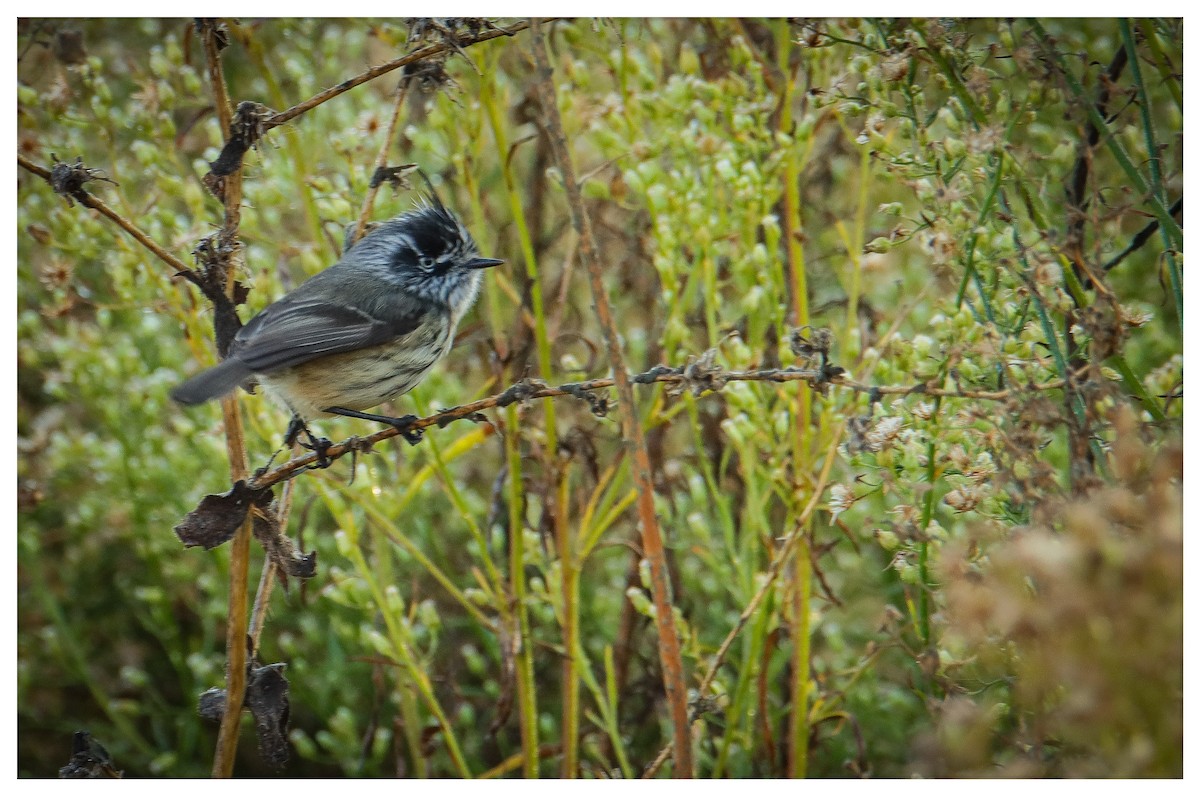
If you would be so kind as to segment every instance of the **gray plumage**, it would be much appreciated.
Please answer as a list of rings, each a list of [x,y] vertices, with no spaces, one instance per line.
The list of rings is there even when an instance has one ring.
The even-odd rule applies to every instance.
[[[222,396],[253,379],[262,385],[305,421],[335,408],[362,411],[411,390],[451,347],[457,325],[479,295],[481,269],[500,264],[500,260],[478,257],[475,243],[462,223],[434,197],[434,201],[377,226],[346,252],[336,264],[314,276],[255,316],[236,335],[224,362],[193,377],[171,392],[177,402],[195,405]]]

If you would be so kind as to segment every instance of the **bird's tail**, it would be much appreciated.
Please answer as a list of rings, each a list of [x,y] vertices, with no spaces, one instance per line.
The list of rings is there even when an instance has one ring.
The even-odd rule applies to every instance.
[[[187,405],[196,405],[213,399],[222,397],[244,383],[252,376],[252,372],[245,363],[235,357],[226,359],[216,366],[198,374],[177,387],[171,393],[171,397],[177,402]]]

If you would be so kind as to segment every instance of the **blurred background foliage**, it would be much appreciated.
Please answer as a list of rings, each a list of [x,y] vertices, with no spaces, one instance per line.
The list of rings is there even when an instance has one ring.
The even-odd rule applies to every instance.
[[[701,395],[641,385],[638,410],[648,435],[689,683],[694,687],[747,606],[755,606],[695,713],[697,773],[707,776],[1182,776],[1181,339],[1182,21],[712,20],[562,20],[547,27],[558,97],[632,369],[680,365],[712,348],[719,369],[812,366],[787,345],[805,324],[833,332],[831,359],[861,385],[944,388],[963,397],[744,381]],[[489,412],[488,423],[433,429],[418,447],[391,442],[298,480],[289,532],[320,555],[317,577],[274,592],[261,657],[289,665],[293,776],[352,776],[640,775],[671,734],[619,425],[568,399]],[[176,407],[168,389],[214,359],[211,307],[197,291],[111,223],[22,171],[18,186],[18,763],[22,776],[51,776],[68,758],[72,731],[88,729],[129,775],[196,776],[208,773],[216,730],[196,715],[198,693],[222,683],[227,553],[183,549],[171,529],[203,496],[229,487],[219,407]],[[609,369],[536,97],[528,31],[466,48],[413,78],[388,162],[421,164],[467,221],[485,254],[504,257],[446,362],[394,410],[426,413],[496,392],[528,375],[554,383],[604,376]],[[20,20],[18,31],[18,154],[45,167],[78,157],[110,179],[87,188],[181,259],[221,224],[221,207],[200,182],[222,145],[201,46],[184,20]],[[356,218],[394,102],[398,71],[329,100],[270,134],[245,160],[243,319],[337,258],[344,226]],[[416,45],[469,30],[466,21],[232,20],[223,61],[231,96],[282,110]],[[243,398],[252,468],[267,463],[288,418],[260,395]],[[563,657],[575,636],[580,712],[564,711]],[[532,697],[514,705],[517,648],[532,660]],[[769,574],[783,539],[798,532],[809,555]],[[384,189],[374,215],[383,219],[411,207],[414,193]],[[246,724],[237,772],[267,774]],[[513,637],[516,575],[524,582],[529,638]],[[368,424],[338,418],[319,425],[332,440],[368,432]],[[578,574],[578,614],[565,610],[564,567]],[[536,737],[523,743],[517,715],[531,710]],[[521,573],[508,565],[515,534],[524,545]],[[555,534],[572,529],[566,561]]]

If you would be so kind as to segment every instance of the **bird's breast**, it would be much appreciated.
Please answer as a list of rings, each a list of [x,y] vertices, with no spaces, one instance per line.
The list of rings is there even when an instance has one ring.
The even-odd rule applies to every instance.
[[[385,344],[320,358],[296,367],[260,376],[261,383],[273,392],[293,411],[307,419],[324,414],[325,409],[332,407],[363,411],[408,392],[421,382],[428,372],[448,351],[452,344],[453,329],[447,318],[439,322],[426,322],[410,333]]]

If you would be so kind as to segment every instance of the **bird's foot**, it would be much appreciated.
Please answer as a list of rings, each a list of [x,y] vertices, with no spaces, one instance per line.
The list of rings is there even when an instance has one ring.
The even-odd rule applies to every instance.
[[[327,469],[334,461],[327,456],[327,451],[334,445],[329,439],[315,436],[299,416],[294,415],[290,422],[284,438],[284,446],[289,449],[298,443],[300,447],[313,452],[317,454],[317,460],[306,469]],[[299,440],[302,434],[307,438],[307,442]]]
[[[314,452],[318,459],[312,464],[306,469],[324,469],[330,467],[333,460],[327,456],[327,451],[334,445],[328,438],[320,437],[316,437],[308,433],[309,443],[301,442],[301,447]]]
[[[406,440],[411,445],[415,445],[419,443],[423,437],[423,430],[419,428],[412,428],[412,425],[419,419],[418,416],[410,414],[397,418],[391,418],[387,420],[388,424],[397,430]]]

